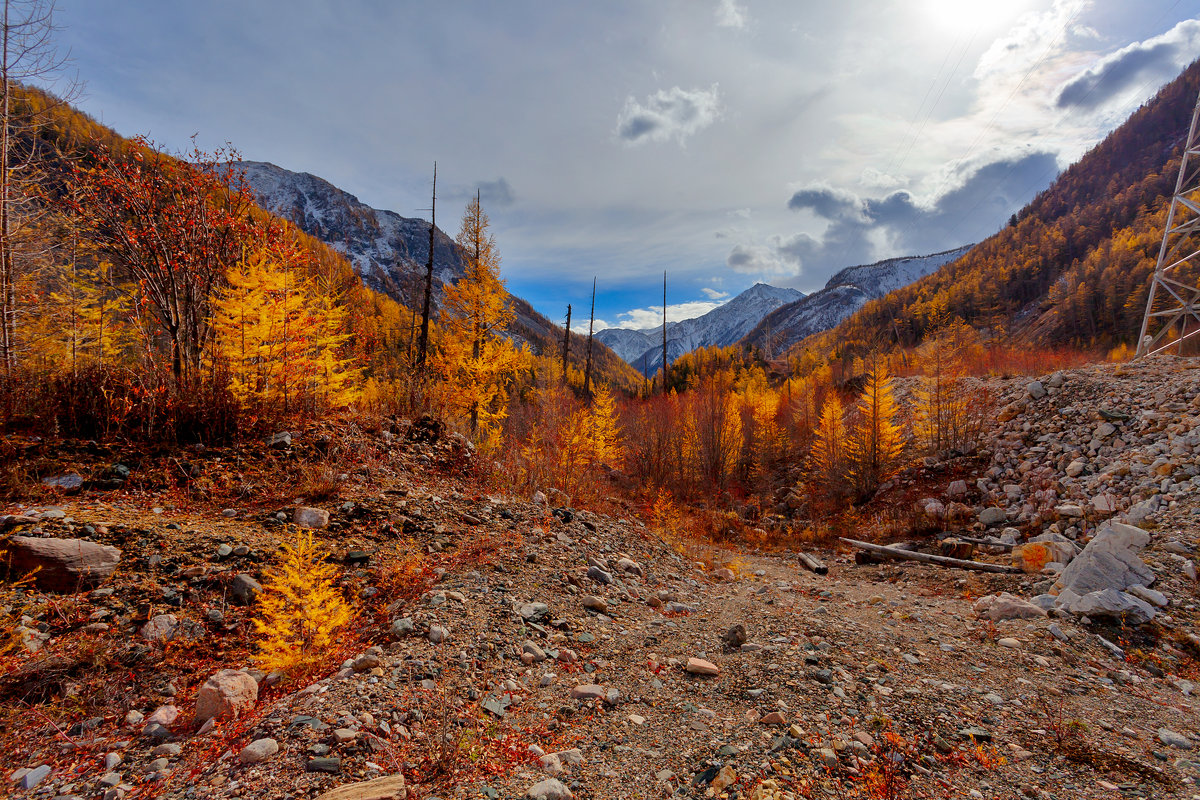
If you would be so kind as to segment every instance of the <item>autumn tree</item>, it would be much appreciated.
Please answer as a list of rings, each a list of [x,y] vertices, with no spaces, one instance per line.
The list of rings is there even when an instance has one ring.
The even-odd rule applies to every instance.
[[[846,455],[846,432],[843,403],[835,391],[829,391],[825,398],[814,434],[814,438],[809,460],[809,471],[815,483],[831,490],[840,484],[845,471]]]
[[[147,141],[138,137],[124,153],[101,147],[92,167],[76,171],[81,198],[76,205],[91,233],[119,268],[125,270],[137,286],[139,305],[148,310],[170,345],[172,370],[177,384],[188,384],[197,373],[211,334],[211,305],[215,290],[223,284],[225,272],[238,263],[248,242],[264,234],[251,219],[252,200],[231,159],[237,156],[223,150],[210,154],[194,150],[186,162],[154,150]]]
[[[602,464],[617,467],[621,465],[622,453],[620,442],[620,430],[616,410],[614,394],[606,387],[601,387],[593,396],[590,404],[579,412],[582,416],[578,429],[582,452],[587,462],[592,465]]]
[[[64,67],[65,60],[59,56],[52,40],[54,3],[49,0],[3,0],[0,34],[0,367],[7,376],[17,364],[17,318],[21,309],[17,301],[17,286],[20,275],[19,262],[36,207],[34,200],[37,162],[36,137],[31,135],[47,109],[22,101],[23,84],[50,79]],[[73,95],[73,87],[68,87],[65,96]]]
[[[346,406],[361,394],[361,370],[345,352],[350,335],[346,327],[347,311],[303,271],[306,254],[285,241],[258,247],[226,273],[224,286],[215,296],[212,323],[216,355],[229,375],[231,391],[244,403],[262,406],[281,404],[286,411],[292,403],[307,397],[320,397],[328,406]]]
[[[252,622],[259,639],[257,661],[264,670],[292,672],[317,666],[337,645],[339,633],[353,620],[354,613],[336,585],[336,568],[327,562],[313,541],[311,532],[302,532],[291,542],[282,546],[280,563],[266,574],[263,589],[259,596],[259,612]]]
[[[883,363],[877,362],[872,370],[867,373],[865,386],[857,404],[859,415],[847,445],[848,476],[861,496],[868,496],[898,471],[904,444],[903,432],[897,420],[898,412],[891,380]]]
[[[506,414],[508,386],[521,362],[523,352],[502,335],[515,316],[508,302],[509,297],[500,274],[500,256],[489,230],[489,221],[477,197],[468,202],[457,238],[466,263],[465,274],[458,282],[446,288],[440,322],[442,337],[439,359],[439,370],[448,390],[445,400],[451,412],[466,417],[473,435],[484,441],[495,433]]]

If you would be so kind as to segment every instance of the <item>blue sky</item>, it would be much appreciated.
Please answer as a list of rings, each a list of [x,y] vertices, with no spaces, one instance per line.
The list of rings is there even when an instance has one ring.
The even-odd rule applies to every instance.
[[[319,175],[373,206],[420,217],[433,161],[439,162],[440,220],[453,236],[462,203],[480,186],[511,289],[557,320],[573,302],[577,320],[598,275],[597,316],[608,325],[653,324],[665,269],[672,319],[696,315],[758,281],[815,291],[839,268],[892,256],[932,253],[984,238],[1200,53],[1200,0],[777,0],[662,0],[655,2],[389,2],[385,0],[212,0],[200,4],[150,0],[58,0],[56,19],[86,90],[78,105],[122,134],[146,134],[171,151],[233,143],[245,157]]]

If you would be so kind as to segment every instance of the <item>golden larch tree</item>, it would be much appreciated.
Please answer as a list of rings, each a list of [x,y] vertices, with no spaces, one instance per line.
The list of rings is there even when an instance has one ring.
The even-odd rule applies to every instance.
[[[578,427],[583,457],[590,465],[603,464],[619,468],[622,460],[622,449],[620,443],[620,433],[614,396],[610,389],[603,387],[594,394],[591,405],[581,410],[583,417]]]
[[[263,590],[258,596],[259,612],[252,622],[259,639],[256,659],[264,670],[292,672],[317,666],[337,645],[339,632],[353,620],[354,613],[335,583],[337,569],[325,561],[313,541],[311,532],[300,532],[294,542],[281,547],[282,558],[277,567],[266,574]]]
[[[509,305],[509,296],[500,275],[500,257],[489,229],[489,221],[477,197],[468,203],[457,238],[466,264],[465,274],[459,281],[444,290],[444,305],[440,315],[441,343],[436,365],[446,385],[446,404],[451,413],[467,418],[473,435],[483,443],[492,441],[507,412],[508,386],[523,361],[522,351],[501,335],[516,316]]]
[[[848,476],[860,495],[869,495],[899,470],[904,446],[904,433],[897,421],[898,411],[890,376],[882,363],[876,363],[873,369],[867,373],[865,386],[857,404],[859,417],[848,443]]]
[[[846,438],[843,404],[835,391],[830,391],[826,395],[818,421],[810,454],[810,473],[815,483],[830,488],[840,482],[844,473]]]

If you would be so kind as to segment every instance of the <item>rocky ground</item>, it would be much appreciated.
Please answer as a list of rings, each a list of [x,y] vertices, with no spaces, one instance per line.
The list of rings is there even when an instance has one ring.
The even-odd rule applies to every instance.
[[[923,474],[947,477],[918,507],[943,532],[920,542],[920,549],[1024,568],[1015,574],[990,574],[896,560],[860,564],[850,548],[817,548],[828,575],[805,570],[794,553],[732,552],[700,565],[670,547],[617,500],[599,513],[566,507],[562,497],[519,498],[488,493],[461,470],[473,457],[464,442],[431,426],[394,421],[377,430],[311,430],[261,446],[136,458],[117,449],[8,439],[29,480],[59,482],[7,507],[6,528],[47,565],[42,581],[65,581],[50,589],[6,590],[20,644],[0,679],[0,789],[22,797],[368,798],[401,797],[578,798],[753,797],[1200,798],[1196,549],[1200,542],[1200,369],[1165,357],[1133,366],[1099,366],[1042,378],[991,382],[1001,408],[988,452],[968,481],[959,464],[928,463]],[[336,663],[302,682],[254,671],[250,619],[258,580],[299,521],[309,524],[342,568],[344,590],[363,610]],[[121,551],[89,550],[92,572],[52,574],[54,540],[78,539]],[[339,464],[337,499],[311,499],[328,477],[304,470],[313,463]],[[284,501],[261,488],[290,475],[297,495]]]

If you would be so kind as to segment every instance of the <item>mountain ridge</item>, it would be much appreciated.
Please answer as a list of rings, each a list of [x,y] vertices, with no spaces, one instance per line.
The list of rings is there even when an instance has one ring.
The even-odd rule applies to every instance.
[[[971,244],[924,256],[908,256],[885,259],[871,264],[846,267],[834,274],[822,289],[770,312],[743,338],[742,343],[763,350],[768,358],[810,336],[832,328],[869,302],[910,284],[965,255],[975,246]]]
[[[735,343],[745,336],[763,316],[781,305],[804,297],[803,293],[795,289],[776,287],[760,282],[745,290],[723,304],[705,314],[690,319],[666,323],[668,360],[703,347],[724,347]],[[662,365],[662,326],[644,329],[609,328],[598,332],[594,337],[608,346],[620,357],[636,369],[647,375],[655,373]]]
[[[293,171],[266,161],[242,161],[237,165],[258,206],[287,220],[345,256],[366,286],[389,296],[412,309],[419,309],[423,302],[424,278],[429,252],[429,221],[404,217],[394,211],[373,208],[331,182],[310,173]],[[510,294],[510,304],[516,316],[508,331],[514,339],[527,343],[536,354],[561,353],[564,330],[534,309],[526,300]],[[434,306],[439,306],[443,286],[462,277],[466,266],[453,239],[437,226],[434,230]],[[638,384],[638,376],[616,355],[603,346],[593,349],[592,357],[600,376],[630,390]],[[582,370],[587,348],[573,335],[570,350],[571,362]]]

